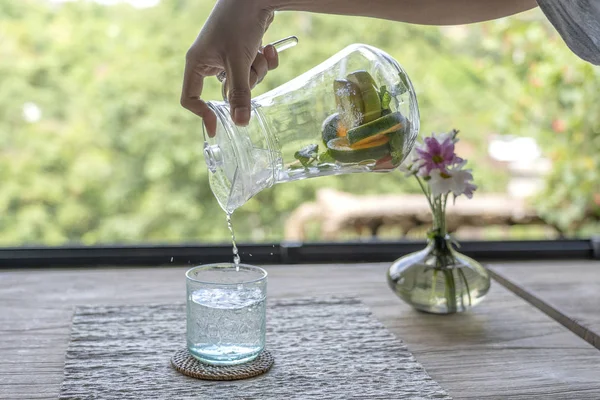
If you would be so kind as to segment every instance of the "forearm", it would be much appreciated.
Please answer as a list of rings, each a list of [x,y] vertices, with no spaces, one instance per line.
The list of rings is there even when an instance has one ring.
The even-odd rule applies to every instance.
[[[302,11],[332,14],[371,17],[418,24],[431,25],[455,25],[472,23],[495,19],[511,15],[531,9],[537,6],[536,0],[258,0],[266,7],[274,10],[287,11]]]

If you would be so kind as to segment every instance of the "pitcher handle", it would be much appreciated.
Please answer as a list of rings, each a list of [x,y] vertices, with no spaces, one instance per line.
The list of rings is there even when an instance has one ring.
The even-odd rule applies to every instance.
[[[298,38],[295,36],[291,36],[284,38],[274,42],[270,43],[270,45],[274,46],[279,53],[298,44]],[[226,73],[224,70],[215,76],[222,84],[222,96],[224,101],[227,102],[226,84],[225,79],[226,81]]]

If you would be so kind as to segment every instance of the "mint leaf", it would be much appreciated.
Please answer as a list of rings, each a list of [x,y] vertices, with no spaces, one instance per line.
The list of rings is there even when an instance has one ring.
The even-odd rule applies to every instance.
[[[312,158],[316,158],[317,156],[319,145],[317,144],[311,144],[304,147],[295,153],[295,157]]]
[[[381,102],[381,106],[382,110],[384,110],[388,109],[391,101],[391,96],[387,89],[388,88],[384,85],[383,84],[380,88],[379,94]]]
[[[405,137],[403,129],[391,133],[390,143],[392,159],[392,163],[395,165],[401,163],[404,157],[403,151],[404,147],[404,137]]]
[[[306,168],[307,167],[310,165],[311,161],[309,158],[303,157],[296,157],[296,159],[298,159],[302,165],[302,166]]]
[[[293,156],[305,167],[309,166],[313,161],[317,159],[318,155],[318,144],[310,144],[297,151]]]
[[[392,161],[394,164],[402,162],[404,155],[404,148],[406,136],[410,131],[410,121],[402,115],[402,127],[398,130],[389,134],[390,135],[390,145],[391,149]]]
[[[408,80],[404,72],[400,72],[399,75],[400,80],[402,83],[402,85],[398,85],[399,93],[397,94],[401,94],[407,91],[409,87]]]
[[[319,162],[322,163],[335,163],[336,161],[330,154],[328,151],[323,151],[325,152],[320,153],[318,157]]]

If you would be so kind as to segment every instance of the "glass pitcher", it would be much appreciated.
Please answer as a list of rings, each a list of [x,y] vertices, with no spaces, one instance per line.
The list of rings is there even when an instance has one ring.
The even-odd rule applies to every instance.
[[[419,131],[419,113],[417,99],[410,79],[399,63],[382,50],[363,44],[355,44],[347,47],[324,62],[290,81],[251,100],[251,119],[246,127],[235,126],[230,116],[229,104],[225,101],[212,101],[207,103],[217,116],[216,135],[211,139],[204,128],[204,157],[209,170],[210,187],[220,205],[226,213],[231,213],[261,191],[278,183],[323,176],[365,172],[388,172],[396,169],[411,151]]]

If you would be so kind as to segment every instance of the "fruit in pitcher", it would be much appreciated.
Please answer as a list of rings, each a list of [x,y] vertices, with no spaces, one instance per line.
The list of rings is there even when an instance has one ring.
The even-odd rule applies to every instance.
[[[392,169],[398,166],[404,157],[404,147],[407,134],[410,130],[410,122],[399,112],[391,112],[390,105],[393,99],[385,84],[378,88],[376,83],[372,76],[365,70],[358,70],[348,74],[345,79],[336,79],[333,84],[335,97],[338,113],[331,115],[322,123],[322,139],[327,148],[326,154],[339,162],[350,163],[358,163],[377,159],[374,170]]]
[[[383,135],[382,137],[369,143],[356,146],[351,146],[347,137],[340,137],[330,140],[327,144],[328,152],[335,160],[346,163],[356,163],[368,160],[376,160],[390,154],[389,137]]]
[[[373,121],[348,130],[347,134],[348,140],[351,145],[356,145],[368,143],[374,140],[378,140],[381,135],[385,135],[399,130],[403,130],[406,124],[406,120],[400,112],[394,112],[377,119]]]
[[[393,158],[391,154],[389,154],[378,160],[377,161],[373,169],[373,170],[377,171],[378,170],[390,170],[395,168],[399,165],[396,163],[394,163]]]
[[[377,119],[381,116],[382,109],[382,105],[375,81],[367,71],[360,70],[351,73],[347,75],[347,80],[357,85],[360,91],[363,104],[363,117],[360,123],[367,123]]]
[[[335,97],[337,106],[340,112],[340,119],[343,125],[348,129],[358,125],[362,122],[364,111],[364,106],[360,89],[356,84],[345,79],[336,79],[333,84]]]
[[[334,113],[325,119],[322,126],[322,139],[324,144],[326,145],[328,141],[337,137],[346,136],[347,130],[342,124],[338,113]]]
[[[404,128],[391,133],[388,135],[390,138],[390,142],[391,154],[393,162],[394,163],[399,165],[404,158],[404,148],[406,137],[410,127],[406,124]]]

